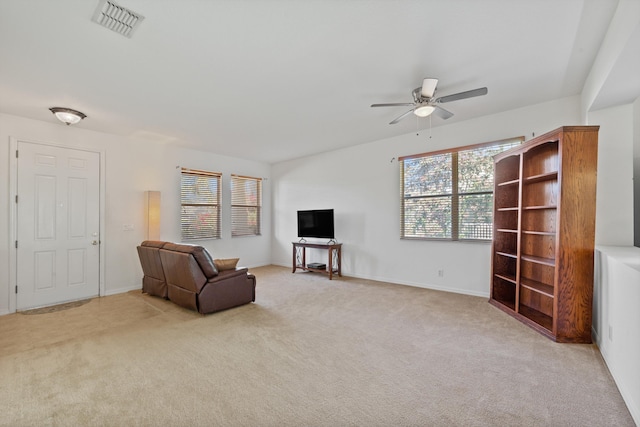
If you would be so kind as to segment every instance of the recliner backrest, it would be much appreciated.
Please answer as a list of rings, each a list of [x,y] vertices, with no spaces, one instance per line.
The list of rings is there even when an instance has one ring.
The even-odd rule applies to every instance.
[[[165,298],[167,297],[166,280],[160,257],[159,250],[167,243],[162,241],[147,241],[142,242],[137,248],[137,250],[144,276],[143,279],[143,291],[152,295],[160,296]]]
[[[164,270],[167,283],[193,292],[198,293],[209,279],[218,275],[218,272],[208,251],[203,246],[168,243],[160,250],[161,259]]]
[[[191,254],[194,258],[207,279],[210,279],[218,275],[218,271],[208,251],[204,247],[197,245],[166,243],[163,248],[167,250],[184,253]]]

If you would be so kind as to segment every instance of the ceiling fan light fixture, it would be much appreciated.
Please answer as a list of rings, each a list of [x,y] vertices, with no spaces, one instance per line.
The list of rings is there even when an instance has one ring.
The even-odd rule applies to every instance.
[[[67,125],[75,124],[79,122],[83,119],[87,117],[84,113],[72,109],[59,107],[51,107],[50,110],[59,120]]]
[[[422,105],[415,108],[414,113],[416,116],[421,117],[426,117],[432,114],[435,109],[435,107],[431,105]]]

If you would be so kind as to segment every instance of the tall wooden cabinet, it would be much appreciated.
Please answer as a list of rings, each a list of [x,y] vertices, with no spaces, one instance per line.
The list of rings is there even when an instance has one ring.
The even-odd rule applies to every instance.
[[[557,342],[591,343],[594,257],[596,181],[598,126],[566,126],[535,138],[519,146],[495,156],[494,221],[492,252],[492,270],[490,303]]]

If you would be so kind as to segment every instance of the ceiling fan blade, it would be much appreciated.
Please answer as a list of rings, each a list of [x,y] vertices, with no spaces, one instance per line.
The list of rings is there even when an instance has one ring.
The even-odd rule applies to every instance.
[[[371,107],[381,107],[400,106],[412,106],[415,104],[413,103],[382,103],[378,104],[372,104]]]
[[[453,113],[441,107],[436,105],[435,108],[434,112],[432,114],[437,116],[445,120],[448,119],[453,116]]]
[[[442,97],[437,99],[437,102],[444,103],[464,99],[479,96],[485,95],[489,92],[486,87],[482,87],[484,88],[480,88],[463,92]]]
[[[414,109],[412,109],[404,113],[389,123],[390,124],[396,124],[410,114],[413,113]]]
[[[421,92],[421,96],[424,98],[431,98],[434,96],[436,89],[438,81],[438,79],[430,78],[425,78],[422,85]]]

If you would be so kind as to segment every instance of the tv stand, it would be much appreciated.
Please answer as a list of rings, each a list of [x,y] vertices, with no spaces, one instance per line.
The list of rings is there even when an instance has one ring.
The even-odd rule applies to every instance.
[[[296,242],[292,242],[293,248],[293,268],[292,273],[295,273],[297,269],[301,269],[305,271],[319,272],[328,274],[330,280],[332,280],[334,272],[341,277],[341,243],[330,242],[326,244],[320,243]],[[306,263],[306,248],[320,249],[328,251],[328,261],[325,269],[315,268],[312,267]]]

